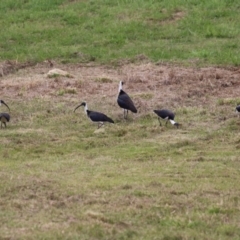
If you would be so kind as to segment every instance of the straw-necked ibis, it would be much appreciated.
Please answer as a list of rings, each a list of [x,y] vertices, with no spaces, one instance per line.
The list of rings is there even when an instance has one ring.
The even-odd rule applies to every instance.
[[[236,113],[238,113],[238,117],[240,117],[239,114],[240,116],[240,105],[238,105],[235,110],[236,110]]]
[[[10,115],[7,113],[0,113],[1,129],[3,124],[6,128],[6,122],[9,122],[10,120]],[[8,105],[2,100],[0,100],[0,107],[2,104],[5,105],[8,109],[10,112],[10,109]]]
[[[79,106],[84,106],[84,110],[87,115],[92,122],[98,123],[98,127],[99,129],[102,125],[103,127],[104,122],[108,122],[113,123],[115,122],[110,118],[104,114],[99,112],[93,111],[88,110],[87,103],[85,102],[83,102],[75,108],[74,111],[75,112],[77,108],[81,107]]]
[[[154,110],[154,114],[155,112],[158,116],[158,119],[161,127],[162,125],[160,119],[161,118],[165,120],[166,120],[165,126],[166,124],[167,126],[168,121],[170,121],[170,123],[178,128],[180,124],[174,121],[175,114],[171,111],[166,109],[162,109],[160,110]]]
[[[3,124],[4,125],[6,129],[6,123],[10,121],[10,115],[7,113],[0,113],[1,129]]]
[[[120,81],[119,86],[119,92],[117,102],[120,107],[124,109],[124,119],[126,119],[128,114],[128,110],[132,111],[133,113],[137,113],[137,110],[132,100],[126,92],[122,90],[123,83],[124,82]]]

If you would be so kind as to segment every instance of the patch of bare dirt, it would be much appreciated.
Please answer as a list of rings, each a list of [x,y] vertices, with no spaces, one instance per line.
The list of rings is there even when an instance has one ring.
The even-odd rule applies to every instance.
[[[157,23],[161,25],[170,24],[172,24],[184,18],[186,14],[185,12],[181,11],[176,11],[172,13],[169,17],[165,19],[161,19],[159,20],[160,19],[150,18],[149,17],[148,22],[153,23]],[[168,10],[164,9],[160,11],[164,14],[166,14],[167,11]]]
[[[126,64],[115,67],[106,66],[73,64],[65,65],[54,63],[45,62],[31,67],[23,67],[7,75],[5,73],[0,79],[0,92],[1,98],[9,102],[16,100],[38,98],[49,98],[66,101],[70,101],[74,103],[84,100],[95,104],[101,102],[112,105],[116,105],[116,100],[118,92],[118,84],[121,79],[125,82],[124,89],[132,98],[141,112],[145,112],[153,108],[188,106],[196,106],[207,105],[211,99],[226,98],[236,98],[240,96],[240,68],[230,68],[208,67],[203,68],[187,67],[182,67],[163,64],[144,63],[138,64]],[[57,77],[48,78],[46,73],[53,68],[58,68],[68,72],[72,75],[72,78],[55,76]]]
[[[8,61],[5,61],[1,63],[0,64],[0,77],[2,77],[11,73],[13,73],[19,70],[20,69],[25,68],[31,66],[35,65],[34,64],[33,62],[20,63],[16,61],[12,61],[6,60]]]

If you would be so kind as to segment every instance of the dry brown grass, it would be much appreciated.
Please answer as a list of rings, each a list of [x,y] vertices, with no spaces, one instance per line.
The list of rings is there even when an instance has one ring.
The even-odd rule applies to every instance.
[[[55,67],[65,70],[72,74],[74,78],[70,79],[66,77],[58,77],[50,79],[46,77],[47,72],[51,69],[47,63],[42,63],[30,68],[25,68],[21,69],[15,74],[4,75],[0,80],[0,91],[1,97],[9,101],[23,97],[27,99],[31,99],[37,97],[46,97],[53,98],[61,89],[66,91],[63,97],[69,100],[74,99],[92,101],[105,99],[106,103],[111,104],[117,96],[118,84],[119,80],[124,80],[126,84],[124,88],[137,102],[137,106],[146,110],[158,107],[166,107],[173,108],[190,105],[193,106],[206,105],[210,101],[220,98],[238,97],[240,94],[240,83],[239,79],[240,75],[239,69],[235,68],[217,68],[212,67],[206,68],[190,68],[168,65],[161,65],[149,63],[137,64],[139,65],[130,64],[124,65],[114,68],[108,66],[76,65],[60,65],[55,63]],[[145,102],[142,97],[141,93],[152,95]],[[69,89],[75,89],[71,92]]]

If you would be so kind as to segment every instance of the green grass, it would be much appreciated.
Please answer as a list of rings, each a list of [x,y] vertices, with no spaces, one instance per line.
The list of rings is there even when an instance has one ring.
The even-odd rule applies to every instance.
[[[0,60],[10,59],[11,60],[40,62],[47,59],[57,59],[63,63],[72,62],[84,62],[95,61],[101,63],[117,63],[123,59],[127,59],[131,61],[139,61],[137,56],[142,55],[154,62],[163,61],[172,61],[188,64],[194,62],[201,64],[218,64],[239,65],[240,61],[239,53],[240,45],[239,41],[240,33],[240,17],[239,13],[240,3],[236,0],[184,1],[168,0],[170,1],[145,0],[127,1],[123,0],[113,1],[109,0],[89,1],[45,0],[41,1],[17,0],[2,0],[0,4],[0,23],[2,31],[0,37]]]
[[[239,120],[235,118],[228,119],[224,123],[215,121],[215,116],[208,112],[208,108],[180,108],[177,113],[178,122],[184,123],[180,129],[176,129],[172,126],[160,127],[155,115],[141,115],[133,121],[124,121],[117,116],[113,107],[110,107],[108,114],[116,121],[116,125],[107,125],[102,132],[95,133],[96,126],[88,121],[82,110],[73,114],[73,103],[64,101],[57,95],[53,101],[45,99],[35,99],[21,102],[21,110],[18,101],[11,101],[12,120],[7,129],[1,129],[0,162],[0,187],[1,191],[0,206],[0,226],[1,238],[32,239],[238,239],[240,234],[239,225],[239,150],[239,134],[232,129],[239,129]],[[100,104],[95,103],[95,107],[101,110]],[[193,124],[188,123],[190,118]]]

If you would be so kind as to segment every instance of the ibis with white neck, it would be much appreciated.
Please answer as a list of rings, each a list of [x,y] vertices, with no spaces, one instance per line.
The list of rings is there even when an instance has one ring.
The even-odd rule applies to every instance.
[[[6,123],[10,121],[10,115],[7,113],[3,113],[5,112],[1,113],[0,112],[0,117],[1,127],[1,129],[3,125],[4,125],[6,129]],[[3,105],[5,105],[8,109],[10,112],[10,109],[8,105],[2,100],[0,100],[0,106]]]
[[[110,118],[104,114],[100,112],[92,111],[88,110],[87,103],[85,102],[83,102],[75,108],[74,111],[75,112],[79,107],[84,106],[84,110],[86,114],[91,121],[95,123],[98,123],[98,128],[102,127],[106,121],[107,122],[114,123],[114,121]]]
[[[128,114],[128,110],[132,111],[133,113],[137,113],[137,110],[132,100],[126,92],[122,90],[123,83],[124,82],[120,81],[119,86],[119,92],[117,102],[120,107],[124,109],[124,119],[126,119]]]
[[[159,110],[154,110],[154,114],[155,112],[158,116],[158,120],[160,124],[161,127],[162,125],[160,119],[160,118],[166,120],[165,126],[166,124],[167,126],[168,121],[170,121],[170,123],[178,128],[180,124],[174,121],[175,115],[171,110],[166,109],[163,109]]]

